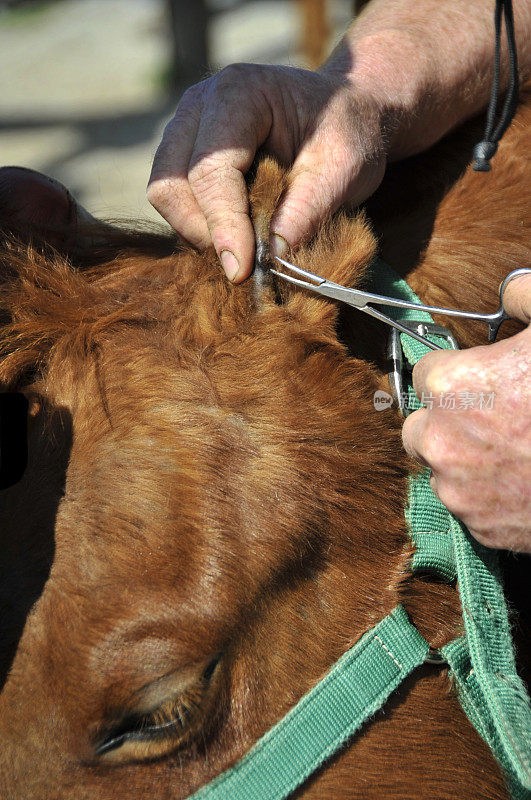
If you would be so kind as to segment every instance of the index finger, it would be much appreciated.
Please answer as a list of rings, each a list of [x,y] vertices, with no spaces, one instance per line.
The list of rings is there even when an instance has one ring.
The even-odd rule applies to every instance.
[[[201,85],[189,88],[181,99],[174,116],[166,126],[163,136],[155,155],[147,190],[148,200],[170,225],[189,241],[197,247],[206,247],[210,242],[210,236],[205,219],[193,195],[188,182],[188,167],[196,136],[202,111],[202,100]]]
[[[248,198],[245,175],[252,163],[258,147],[267,139],[272,122],[271,110],[261,95],[257,100],[248,86],[244,86],[238,75],[233,75],[230,82],[220,73],[206,100],[188,170],[188,180],[195,199],[206,220],[212,241],[229,277],[241,281],[250,274],[253,265],[255,238],[253,227],[249,217]],[[242,93],[245,89],[245,97],[242,103]]]

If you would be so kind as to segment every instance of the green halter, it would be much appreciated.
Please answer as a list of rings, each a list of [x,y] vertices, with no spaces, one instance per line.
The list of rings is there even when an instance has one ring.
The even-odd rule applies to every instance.
[[[465,634],[443,647],[438,657],[447,662],[457,683],[460,701],[470,720],[489,746],[504,770],[512,797],[518,800],[531,799],[531,704],[523,683],[516,671],[506,606],[499,576],[496,553],[478,544],[459,521],[442,505],[430,488],[430,474],[428,470],[411,478],[406,516],[410,535],[415,547],[411,569],[431,572],[449,583],[457,577],[464,618]],[[193,800],[284,800],[357,732],[366,720],[382,707],[390,695],[415,668],[431,657],[429,644],[410,622],[403,608],[398,606],[341,657],[319,683],[315,686],[234,765],[188,799]],[[404,280],[381,261],[371,283],[375,290],[384,295],[420,302]],[[400,337],[403,352],[410,365],[415,364],[429,349],[403,333]],[[402,319],[432,322],[430,315],[425,312],[390,309]],[[409,408],[421,407],[412,387],[408,384]]]

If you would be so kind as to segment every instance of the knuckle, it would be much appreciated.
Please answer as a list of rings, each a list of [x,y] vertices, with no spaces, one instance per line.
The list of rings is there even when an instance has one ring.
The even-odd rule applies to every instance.
[[[179,118],[178,120],[179,107],[174,115],[165,125],[161,139],[161,144],[158,149],[157,154],[158,155],[162,148],[170,142],[173,142],[174,136],[176,131],[179,127]]]
[[[524,322],[529,322],[531,319],[531,275],[521,275],[508,283],[504,293],[504,303],[510,315]]]
[[[436,358],[439,354],[437,353],[430,364],[428,364],[424,375],[424,384],[425,388],[428,393],[437,394],[447,392],[451,390],[453,385],[452,376],[452,372],[448,370],[447,358],[443,357]]]
[[[165,181],[159,180],[155,180],[148,185],[146,192],[147,198],[151,205],[158,209],[165,205],[167,193],[165,187],[164,188]]]
[[[455,462],[457,454],[455,451],[452,439],[446,436],[437,419],[431,413],[422,432],[420,444],[421,451],[429,465],[438,472],[442,471],[447,472]]]
[[[435,395],[444,390],[440,388],[439,382],[437,377],[434,373],[433,367],[427,370],[424,374],[422,384],[422,388],[426,393]]]
[[[188,180],[193,193],[200,205],[204,203],[210,207],[210,213],[212,213],[213,207],[220,204],[224,207],[228,205],[228,198],[227,186],[228,178],[226,174],[226,165],[219,160],[211,157],[205,157],[200,159],[189,169],[188,176]]]
[[[492,521],[480,513],[475,508],[463,507],[463,508],[453,512],[458,518],[462,520],[473,535],[482,545],[493,547],[500,546],[500,543],[495,541],[496,537],[493,528]]]
[[[420,450],[420,439],[417,426],[418,422],[418,413],[422,414],[422,411],[418,411],[406,417],[405,421],[402,428],[402,438],[404,446],[409,455],[415,457],[423,455]]]
[[[492,523],[499,515],[499,509],[496,504],[489,503],[489,498],[476,481],[456,480],[437,473],[432,487],[443,504],[470,528],[479,533],[486,534],[492,527]]]
[[[225,242],[228,235],[233,238],[238,236],[242,228],[246,227],[249,223],[249,217],[243,212],[217,207],[209,213],[205,215],[210,228],[212,232],[212,238],[215,245],[221,248]]]
[[[181,97],[178,104],[178,108],[189,105],[191,103],[196,102],[199,97],[202,93],[206,81],[204,81],[193,85],[187,88]]]
[[[437,454],[437,448],[434,443],[433,425],[429,417],[419,438],[419,448],[421,453],[429,464],[433,467]]]
[[[433,445],[433,441],[425,435],[423,435],[419,443],[419,451],[422,456],[430,467],[438,471],[440,467],[440,462],[438,449]]]
[[[236,62],[225,67],[215,76],[217,85],[221,87],[226,85],[233,86],[235,82],[243,81],[247,82],[250,77],[256,73],[256,65],[240,62]]]
[[[282,225],[282,230],[288,225],[299,231],[306,231],[309,236],[317,227],[320,219],[326,210],[332,207],[332,200],[325,187],[316,185],[317,181],[315,174],[309,170],[303,174],[299,173],[297,182],[283,203],[276,222]]]
[[[249,108],[253,106],[257,95],[255,89],[263,86],[263,80],[258,75],[257,65],[243,64],[231,64],[209,79],[205,88],[205,102],[214,117],[225,119],[228,125],[232,126],[235,116],[245,116]],[[246,102],[241,102],[244,97]]]
[[[204,156],[199,156],[194,164],[188,170],[188,181],[195,186],[203,186],[210,187],[216,184],[222,171],[223,167],[218,157],[206,155]]]
[[[297,228],[310,230],[314,227],[316,219],[315,211],[311,204],[305,198],[295,197],[286,202],[282,210],[282,217],[284,222],[289,222]]]
[[[175,138],[176,131],[178,131],[181,126],[181,107],[182,99],[174,114],[165,125],[163,131],[160,144],[156,155],[158,155],[164,147],[169,143],[173,143]]]
[[[179,188],[178,181],[170,177],[165,178],[159,178],[154,180],[148,185],[146,193],[148,201],[158,210],[162,209],[168,206],[170,202],[174,201],[179,192]]]
[[[464,513],[464,507],[458,490],[456,490],[450,483],[443,481],[437,481],[436,488],[436,492],[440,500],[447,509],[460,518]]]
[[[472,520],[467,523],[467,527],[470,532],[479,543],[486,547],[493,548],[501,548],[508,547],[508,543],[503,535],[500,534],[497,530],[493,530],[491,526],[481,524]]]
[[[238,219],[248,214],[248,202],[242,175],[236,168],[231,166],[225,159],[219,156],[208,156],[199,159],[189,171],[188,176],[189,184],[195,197],[208,221],[214,223],[218,220],[225,228]]]

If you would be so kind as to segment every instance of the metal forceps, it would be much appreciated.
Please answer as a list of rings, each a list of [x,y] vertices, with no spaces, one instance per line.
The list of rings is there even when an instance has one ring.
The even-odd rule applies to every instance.
[[[276,258],[284,267],[306,279],[302,280],[273,269],[272,273],[286,281],[314,292],[319,295],[343,302],[378,319],[413,338],[430,348],[435,350],[444,349],[428,339],[412,327],[409,327],[406,321],[401,322],[392,318],[372,307],[372,304],[437,313],[444,315],[479,320],[487,323],[489,328],[488,338],[490,343],[495,341],[501,323],[509,317],[503,305],[503,294],[509,282],[520,275],[531,273],[531,268],[520,268],[509,273],[500,285],[500,306],[498,311],[489,314],[430,306],[384,296],[343,286],[300,268],[277,256]]]

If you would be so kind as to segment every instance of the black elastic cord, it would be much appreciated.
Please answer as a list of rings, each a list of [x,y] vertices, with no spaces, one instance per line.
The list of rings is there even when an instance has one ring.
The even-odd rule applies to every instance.
[[[474,163],[472,168],[476,171],[487,171],[491,169],[490,160],[496,152],[500,140],[514,117],[518,102],[519,87],[517,54],[514,27],[512,0],[496,0],[495,13],[495,50],[494,73],[485,131],[483,140],[474,147],[473,154]],[[501,33],[502,11],[504,16],[509,56],[509,85],[498,125],[494,127],[499,88],[500,70]]]

